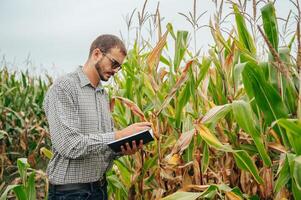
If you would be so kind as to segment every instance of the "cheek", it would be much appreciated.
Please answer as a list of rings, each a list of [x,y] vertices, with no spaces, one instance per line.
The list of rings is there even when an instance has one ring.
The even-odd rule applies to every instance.
[[[103,71],[107,72],[112,70],[111,69],[111,68],[110,64],[106,63],[104,63],[104,65],[102,67]]]
[[[96,66],[97,70],[99,71],[103,71],[104,67],[102,62],[98,62]]]

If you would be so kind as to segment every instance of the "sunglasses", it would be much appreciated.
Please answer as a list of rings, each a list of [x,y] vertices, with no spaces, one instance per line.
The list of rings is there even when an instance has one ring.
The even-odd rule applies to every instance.
[[[112,69],[116,69],[120,70],[122,67],[120,63],[106,54],[105,52],[101,51],[105,57],[106,57],[111,61],[111,65]]]

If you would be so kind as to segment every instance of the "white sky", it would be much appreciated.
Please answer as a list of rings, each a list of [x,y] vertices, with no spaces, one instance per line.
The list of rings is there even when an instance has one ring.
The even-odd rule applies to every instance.
[[[144,0],[39,0],[0,0],[0,57],[4,56],[10,67],[14,68],[24,69],[27,58],[29,56],[31,70],[40,73],[45,69],[60,74],[71,71],[86,61],[90,44],[98,35],[106,33],[114,34],[120,36],[120,30],[126,37],[127,33],[124,17],[136,8],[140,11],[144,3]],[[190,24],[177,12],[187,13],[192,10],[193,0],[160,0],[160,9],[161,17],[165,18],[162,24],[163,30],[165,30],[165,25],[170,21],[173,25],[175,30],[179,30],[184,29],[190,31],[192,30]],[[210,16],[212,17],[215,10],[214,5],[211,0],[197,0],[197,13],[208,11],[202,18],[200,25],[208,24]],[[205,51],[212,40],[210,32],[208,28],[199,29],[197,38],[198,46]],[[277,16],[285,17],[293,7],[289,0],[278,0],[276,6]],[[155,12],[158,0],[149,0],[147,4],[147,11],[152,14]],[[130,33],[132,38],[136,35],[133,29]],[[134,18],[137,23],[137,11]]]

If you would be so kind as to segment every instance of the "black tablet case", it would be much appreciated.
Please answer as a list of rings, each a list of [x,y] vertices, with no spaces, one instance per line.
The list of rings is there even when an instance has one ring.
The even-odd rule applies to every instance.
[[[118,140],[116,140],[110,143],[108,143],[108,145],[113,151],[117,153],[121,152],[121,145],[123,145],[126,149],[125,143],[126,145],[127,141],[132,148],[132,141],[134,141],[135,139],[137,147],[139,146],[141,138],[143,141],[143,145],[147,144],[149,142],[154,140],[153,135],[152,129],[146,129],[148,130],[144,130],[137,133],[129,136],[127,137],[122,138]]]

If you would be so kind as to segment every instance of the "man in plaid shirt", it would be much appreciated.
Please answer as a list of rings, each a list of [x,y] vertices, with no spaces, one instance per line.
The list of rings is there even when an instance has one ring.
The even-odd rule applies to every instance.
[[[101,35],[93,41],[91,45],[88,59],[84,65],[78,67],[75,71],[57,79],[49,89],[44,100],[44,109],[48,120],[52,144],[53,158],[51,159],[47,168],[47,174],[49,178],[49,200],[60,199],[87,199],[91,200],[98,199],[107,199],[107,184],[105,176],[106,171],[112,166],[113,161],[118,155],[111,150],[107,144],[118,139],[149,128],[151,124],[147,122],[137,123],[131,125],[124,129],[118,131],[114,131],[112,117],[109,108],[109,102],[108,95],[102,86],[101,81],[107,81],[122,68],[122,64],[127,53],[123,42],[117,37],[113,35]],[[132,149],[129,144],[121,147],[122,151],[121,155],[131,155],[143,147],[142,140],[139,145],[133,142]]]

